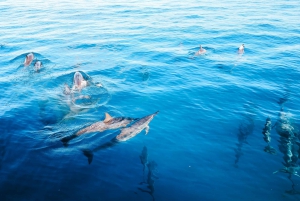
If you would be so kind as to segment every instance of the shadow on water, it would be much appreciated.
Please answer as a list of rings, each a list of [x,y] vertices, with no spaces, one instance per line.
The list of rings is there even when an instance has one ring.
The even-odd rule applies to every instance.
[[[141,192],[149,193],[154,201],[155,200],[154,193],[154,187],[155,179],[157,179],[159,178],[155,175],[157,164],[155,161],[148,161],[148,153],[147,148],[148,147],[144,146],[141,154],[140,157],[141,164],[143,165],[143,181],[138,184],[142,186],[138,188]],[[147,175],[147,179],[146,181],[144,180],[145,176],[145,170],[147,166],[148,171]],[[146,188],[144,187],[141,185],[146,185]]]
[[[300,175],[297,174],[300,169],[298,161],[300,153],[299,147],[300,143],[299,142],[299,132],[298,128],[296,128],[290,120],[288,114],[281,108],[280,112],[279,113],[278,121],[276,123],[276,131],[280,137],[278,141],[278,146],[279,150],[283,155],[283,161],[285,161],[281,163],[285,166],[283,168],[279,170],[274,172],[274,173],[281,172],[286,173],[300,177]]]
[[[244,145],[244,144],[248,144],[248,142],[247,140],[250,134],[251,135],[253,133],[254,127],[254,121],[255,115],[253,110],[251,107],[252,104],[248,106],[246,104],[246,113],[242,116],[244,116],[244,118],[240,124],[239,127],[237,135],[238,143],[236,143],[237,147],[234,149],[235,153],[235,160],[234,165],[237,169],[238,168],[238,164],[240,159],[243,154],[242,149]]]
[[[300,191],[295,189],[295,185],[296,186],[294,182],[295,181],[293,181],[291,176],[293,175],[289,174],[288,177],[288,178],[291,182],[292,186],[291,185],[291,190],[288,190],[284,191],[288,194],[293,195],[300,195]]]
[[[150,77],[150,73],[148,67],[146,66],[142,66],[140,67],[139,67],[138,71],[139,75],[142,79],[142,81],[148,81]]]

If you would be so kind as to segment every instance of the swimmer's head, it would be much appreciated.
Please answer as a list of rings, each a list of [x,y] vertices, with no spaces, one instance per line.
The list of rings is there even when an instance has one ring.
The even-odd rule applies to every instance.
[[[41,70],[40,69],[42,66],[42,62],[40,61],[36,61],[34,65],[35,69],[35,71]]]
[[[75,86],[77,87],[81,86],[82,82],[83,80],[84,82],[84,79],[81,73],[77,71],[74,75],[74,80],[73,81]]]

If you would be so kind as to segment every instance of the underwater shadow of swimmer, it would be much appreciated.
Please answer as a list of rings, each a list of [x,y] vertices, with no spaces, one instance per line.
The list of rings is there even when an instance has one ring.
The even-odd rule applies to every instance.
[[[120,133],[108,142],[100,146],[93,150],[87,150],[89,149],[83,150],[84,155],[88,158],[89,165],[92,161],[93,157],[93,152],[94,152],[111,147],[115,145],[120,142],[126,141],[134,137],[140,133],[144,130],[145,130],[146,135],[148,134],[149,130],[150,129],[149,124],[153,119],[159,112],[160,111],[156,111],[155,113],[148,115],[139,119],[132,124],[128,127],[123,128]]]
[[[147,163],[148,172],[147,177],[147,181],[145,182],[139,183],[142,184],[147,184],[147,188],[150,190],[146,190],[139,187],[138,188],[140,191],[145,192],[150,194],[153,200],[154,201],[155,201],[154,192],[154,187],[155,179],[159,179],[158,178],[155,174],[156,166],[157,168],[157,163],[155,161],[151,161]]]

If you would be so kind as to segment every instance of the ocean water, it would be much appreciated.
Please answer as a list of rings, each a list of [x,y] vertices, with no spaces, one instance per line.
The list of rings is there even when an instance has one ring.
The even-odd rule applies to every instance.
[[[174,1],[98,1],[94,0],[78,1],[19,1],[1,0],[0,8],[0,200],[157,200],[181,200],[222,201],[226,200],[287,201],[300,200],[300,179],[298,174],[300,153],[299,143],[300,113],[299,79],[300,75],[300,4],[298,0],[278,1],[251,0],[246,2],[234,0]],[[95,132],[77,137],[65,144],[61,140],[73,135],[79,130],[93,123],[104,120],[106,111],[113,117],[141,118],[159,111],[149,124],[150,128],[147,136],[144,131],[129,140],[110,146],[103,146],[122,131],[118,129]],[[72,87],[74,75],[78,70],[90,85],[74,95],[79,98],[74,102],[63,93],[64,83]],[[264,151],[267,144],[262,133],[268,116],[273,124],[265,137],[270,137],[269,145],[277,151],[274,155]],[[31,51],[36,57],[30,66],[24,67],[24,59]],[[39,72],[34,71],[34,62],[39,59],[43,65]],[[201,45],[208,51],[203,55],[195,55]],[[245,44],[245,54],[237,54],[238,47]]]

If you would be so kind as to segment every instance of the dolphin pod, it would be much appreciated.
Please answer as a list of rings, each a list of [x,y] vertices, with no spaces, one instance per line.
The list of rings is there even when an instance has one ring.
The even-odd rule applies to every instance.
[[[94,132],[103,132],[107,130],[122,128],[120,133],[116,136],[109,142],[93,150],[94,151],[108,147],[112,146],[118,142],[126,141],[134,137],[142,131],[145,130],[147,135],[149,131],[149,124],[153,118],[157,115],[159,111],[154,113],[146,116],[142,118],[120,117],[113,117],[106,113],[105,114],[105,120],[96,122],[90,125],[79,130],[75,133],[69,136],[63,137],[60,141],[66,146],[70,140],[82,135]],[[79,71],[75,71],[73,78],[73,85],[71,89],[67,83],[64,84],[64,88],[63,92],[66,96],[72,98],[70,99],[73,103],[77,99],[88,99],[91,98],[87,95],[81,95],[74,97],[75,92],[80,94],[82,89],[86,87],[90,84],[83,76]],[[31,65],[35,58],[35,54],[31,52],[26,55],[23,65],[26,67]],[[42,67],[42,62],[36,59],[34,63],[34,69],[37,73]],[[90,154],[92,157],[92,152],[88,151],[88,152],[84,151],[84,153],[89,159],[89,163],[91,163]],[[205,51],[200,45],[200,52],[206,52]],[[102,87],[102,85],[98,83],[96,86]],[[147,151],[145,149],[145,154]]]
[[[126,141],[134,137],[138,134],[145,129],[146,134],[148,134],[149,130],[149,124],[154,117],[155,116],[157,115],[159,111],[156,112],[139,119],[132,124],[128,127],[121,129],[121,132],[115,137],[109,141],[92,150],[86,149],[82,150],[84,155],[88,158],[88,162],[89,164],[92,162],[93,158],[93,153],[97,151],[111,147],[122,141]]]
[[[81,129],[74,134],[73,135],[62,138],[61,140],[64,144],[65,145],[71,140],[79,136],[90,133],[95,132],[103,132],[107,130],[117,129],[121,127],[125,127],[130,123],[135,120],[137,120],[136,118],[124,117],[114,117],[116,118],[111,117],[108,113],[105,113],[105,118],[103,121],[99,121],[92,124],[86,127]]]

